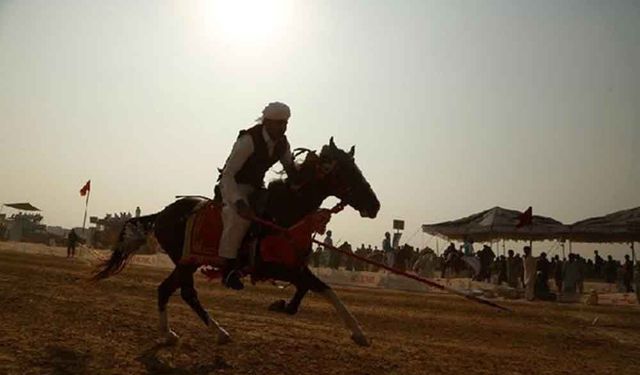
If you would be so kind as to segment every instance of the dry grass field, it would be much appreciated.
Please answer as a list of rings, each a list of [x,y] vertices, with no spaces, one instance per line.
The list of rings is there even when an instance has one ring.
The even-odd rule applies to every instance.
[[[636,308],[517,302],[502,302],[514,310],[513,314],[502,313],[455,296],[341,288],[336,291],[358,319],[373,341],[369,349],[356,346],[330,306],[316,295],[309,294],[297,316],[284,316],[267,311],[268,304],[277,299],[291,297],[292,288],[280,289],[268,284],[250,286],[242,292],[229,291],[198,276],[196,283],[202,302],[231,334],[234,340],[226,346],[216,346],[214,335],[206,329],[177,294],[170,300],[169,311],[172,328],[182,337],[177,345],[168,347],[156,344],[156,288],[168,271],[148,267],[130,266],[122,274],[95,284],[86,281],[92,268],[87,262],[45,255],[32,255],[9,250],[0,243],[0,374],[428,374],[640,374],[640,311]]]

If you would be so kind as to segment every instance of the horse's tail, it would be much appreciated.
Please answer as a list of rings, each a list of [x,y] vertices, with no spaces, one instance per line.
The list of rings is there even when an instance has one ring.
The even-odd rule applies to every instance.
[[[157,214],[137,217],[127,220],[119,234],[118,239],[112,250],[113,251],[111,257],[100,264],[97,268],[91,280],[98,281],[119,273],[124,269],[133,253],[146,243],[146,239],[149,232],[153,230]]]

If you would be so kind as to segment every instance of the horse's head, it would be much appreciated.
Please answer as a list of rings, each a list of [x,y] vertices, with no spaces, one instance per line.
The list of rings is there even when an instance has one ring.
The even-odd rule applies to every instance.
[[[359,212],[362,217],[375,218],[380,208],[380,203],[371,187],[354,161],[355,146],[353,146],[348,153],[338,148],[335,144],[332,137],[328,145],[324,146],[317,157],[316,162],[317,177],[326,188],[329,195],[334,196],[352,207]]]

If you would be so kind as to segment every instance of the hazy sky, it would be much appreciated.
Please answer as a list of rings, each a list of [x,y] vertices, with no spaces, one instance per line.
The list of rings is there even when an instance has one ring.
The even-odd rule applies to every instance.
[[[395,217],[407,220],[406,236],[413,244],[434,243],[417,231],[420,224],[452,219],[498,205],[519,210],[533,205],[535,214],[551,216],[566,223],[640,205],[640,1],[273,1],[0,1],[0,202],[29,201],[43,210],[47,225],[81,226],[85,201],[77,193],[87,179],[93,180],[89,215],[134,210],[138,204],[146,214],[167,206],[177,194],[211,195],[218,168],[223,165],[238,131],[250,125],[268,101],[281,100],[293,108],[288,135],[293,147],[319,148],[332,136],[343,149],[356,143],[356,160],[381,200],[382,208],[377,220],[362,219],[350,208],[331,221],[337,239],[378,244]]]

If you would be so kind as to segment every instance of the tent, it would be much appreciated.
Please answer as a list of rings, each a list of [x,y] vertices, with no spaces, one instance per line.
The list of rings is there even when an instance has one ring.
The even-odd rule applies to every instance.
[[[520,211],[507,209],[499,207],[495,207],[457,220],[422,226],[423,232],[448,239],[461,241],[468,238],[476,242],[488,242],[498,240],[522,240],[529,241],[562,240],[568,235],[569,227],[554,219],[536,215],[532,216],[532,224],[518,228],[519,219],[522,214]]]
[[[0,218],[3,223],[3,229],[0,235],[4,238],[14,241],[18,241],[22,240],[25,233],[30,233],[39,225],[43,217],[39,214],[29,212],[38,212],[41,210],[29,203],[25,202],[21,203],[4,203],[0,209],[7,207],[20,211],[17,214],[12,216],[8,219],[6,214],[1,215]]]
[[[574,242],[601,243],[629,243],[631,248],[633,261],[635,262],[636,258],[634,242],[640,242],[640,207],[615,212],[604,216],[591,218],[576,222],[571,227],[571,233],[569,239]]]
[[[579,221],[571,225],[571,234],[568,239],[574,242],[598,242],[603,243],[607,242],[616,243],[625,243],[640,242],[640,207],[619,211],[600,217],[595,217]]]
[[[24,211],[41,211],[37,208],[29,203],[25,202],[23,203],[12,203],[4,204],[4,206]]]

